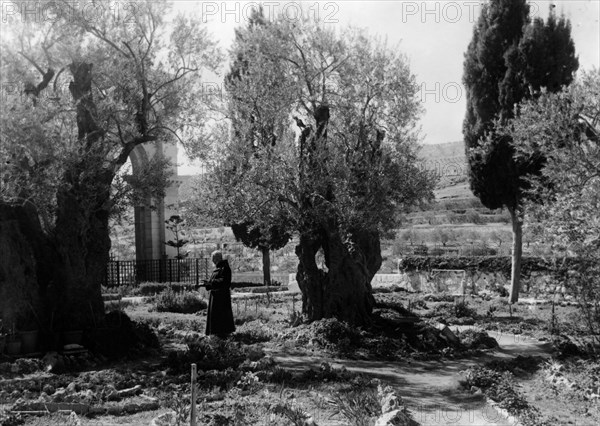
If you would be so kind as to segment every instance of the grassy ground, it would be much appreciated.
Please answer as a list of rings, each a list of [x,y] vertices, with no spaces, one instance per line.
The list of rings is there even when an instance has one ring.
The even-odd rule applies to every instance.
[[[376,369],[413,359],[414,366],[403,364],[404,377],[409,377],[412,370],[419,378],[418,368],[428,371],[439,371],[441,381],[448,374],[440,360],[462,359],[468,362],[479,359],[482,348],[451,347],[422,322],[412,327],[402,320],[411,316],[409,309],[431,323],[472,324],[482,328],[512,332],[550,340],[561,334],[581,336],[586,332],[574,326],[575,308],[542,306],[532,309],[522,304],[512,308],[497,299],[489,300],[468,297],[458,303],[451,297],[440,296],[430,297],[402,292],[376,293],[377,305],[375,328],[356,329],[331,320],[299,326],[300,298],[276,297],[234,301],[233,307],[237,330],[227,341],[204,337],[205,310],[194,314],[180,314],[154,311],[150,297],[140,304],[121,305],[128,316],[151,327],[158,335],[162,348],[130,361],[109,362],[101,359],[67,369],[60,374],[43,374],[43,364],[26,374],[15,373],[11,364],[0,364],[2,383],[0,399],[7,408],[20,398],[27,400],[50,398],[58,391],[66,394],[66,400],[85,401],[100,407],[112,407],[120,415],[72,416],[58,414],[27,418],[24,424],[39,425],[146,425],[159,414],[173,411],[185,418],[190,391],[189,364],[195,362],[199,369],[200,424],[263,425],[301,424],[310,416],[320,425],[373,424],[381,408],[381,393],[386,384],[400,392],[402,380],[386,383],[358,370],[352,371],[327,363],[312,365],[301,363],[294,368],[276,362],[269,354],[282,353],[297,359],[353,359],[358,363],[368,362]],[[525,399],[542,413],[544,421],[555,419],[561,425],[566,418],[576,419],[578,425],[592,424],[599,419],[595,397],[591,397],[600,369],[593,359],[578,361],[578,357],[564,356],[556,361],[562,363],[561,376],[582,385],[580,389],[546,380],[551,368],[545,364],[536,372],[515,379]],[[141,385],[133,396],[120,398],[115,392]],[[551,404],[558,395],[569,404]],[[140,405],[142,400],[153,401],[154,405]]]

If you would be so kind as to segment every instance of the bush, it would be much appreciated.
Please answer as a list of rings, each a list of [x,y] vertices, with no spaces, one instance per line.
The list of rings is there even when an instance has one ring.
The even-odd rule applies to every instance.
[[[319,320],[305,326],[301,326],[296,338],[296,341],[301,344],[315,344],[323,348],[332,350],[339,353],[344,353],[348,351],[352,351],[361,344],[362,338],[360,331],[344,322],[340,321],[335,318],[328,318]]]
[[[417,245],[419,246],[415,246],[413,250],[414,255],[427,256],[428,254],[428,247],[425,245]]]
[[[511,271],[511,256],[469,256],[435,257],[409,256],[403,256],[400,268],[403,272],[414,271],[419,271],[435,269],[463,269],[468,271],[489,272],[493,273],[500,272],[509,279]],[[522,262],[522,274],[527,275],[533,272],[547,272],[555,270],[554,266],[548,261],[544,259],[535,257],[523,257]],[[580,262],[576,259],[567,259],[567,267],[572,268],[577,267]]]
[[[459,318],[464,318],[466,317],[475,318],[477,317],[477,313],[475,309],[470,307],[468,303],[469,302],[460,301],[456,303],[455,302],[453,312],[456,317]]]
[[[176,293],[179,293],[190,289],[193,287],[192,284],[184,283],[167,283],[149,282],[145,282],[140,284],[138,288],[135,291],[136,294],[142,296],[149,296],[161,293],[168,289]]]
[[[189,373],[189,365],[196,362],[198,370],[206,371],[211,370],[221,370],[235,369],[243,363],[248,357],[250,350],[248,346],[243,346],[229,339],[218,339],[202,336],[196,340],[188,342],[188,351],[184,352],[170,352],[166,361],[166,365],[169,369],[169,372],[173,374]],[[241,375],[241,371],[230,372],[236,377],[224,377],[224,383],[240,380]],[[204,374],[201,386],[206,386],[211,382]],[[218,385],[224,384],[219,382]]]
[[[463,345],[470,349],[489,349],[498,347],[498,344],[496,340],[488,335],[485,331],[471,329],[467,329],[462,331],[458,333],[458,337]]]
[[[483,224],[486,222],[485,221],[480,214],[476,211],[472,209],[470,209],[466,212],[465,216],[466,220],[468,223],[479,224]]]
[[[161,312],[188,313],[195,313],[207,308],[207,303],[205,300],[199,299],[195,293],[188,292],[176,294],[172,289],[168,289],[156,297],[155,306],[156,311]]]
[[[431,256],[441,256],[445,254],[445,251],[442,249],[437,247],[433,249],[429,252],[430,257]]]

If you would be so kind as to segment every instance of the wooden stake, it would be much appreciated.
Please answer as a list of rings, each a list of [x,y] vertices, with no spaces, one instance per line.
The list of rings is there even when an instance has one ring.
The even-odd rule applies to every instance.
[[[191,398],[190,421],[190,426],[197,426],[196,419],[197,419],[196,400],[196,393],[197,371],[197,366],[195,363],[191,365]]]

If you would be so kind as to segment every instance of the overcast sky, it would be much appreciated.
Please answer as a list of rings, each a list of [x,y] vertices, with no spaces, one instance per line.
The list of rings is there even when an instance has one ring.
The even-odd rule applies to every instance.
[[[282,13],[290,19],[295,19],[300,10],[298,4],[303,2],[304,12],[318,17],[328,25],[339,27],[350,24],[367,28],[370,33],[386,37],[390,46],[398,45],[400,50],[408,56],[411,69],[421,88],[420,95],[426,110],[422,118],[423,143],[432,144],[462,140],[461,128],[466,106],[464,89],[461,82],[464,53],[472,36],[472,30],[481,10],[481,3],[477,1],[417,1],[397,0],[393,1],[267,1],[262,3],[267,15]],[[580,69],[600,68],[600,0],[583,0],[549,1],[531,1],[531,15],[546,18],[551,4],[555,6],[557,14],[563,13],[571,20],[573,37],[580,62]],[[176,8],[199,14],[224,50],[228,50],[234,39],[235,26],[244,25],[252,7],[257,2],[232,2],[212,1],[196,2],[180,0],[176,4]],[[180,174],[186,174],[187,170],[181,170]]]

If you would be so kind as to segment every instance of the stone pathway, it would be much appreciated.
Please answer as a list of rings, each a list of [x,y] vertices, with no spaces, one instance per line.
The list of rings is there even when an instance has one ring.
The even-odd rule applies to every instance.
[[[300,370],[309,367],[318,368],[322,362],[327,362],[336,368],[345,367],[350,371],[364,374],[387,382],[395,386],[398,394],[404,399],[415,420],[424,426],[442,426],[446,425],[463,426],[513,425],[507,419],[487,403],[481,396],[473,395],[459,387],[460,372],[471,366],[480,365],[493,358],[512,358],[518,355],[549,356],[551,345],[514,335],[489,332],[488,334],[499,342],[500,348],[481,357],[470,359],[435,361],[407,361],[395,362],[363,361],[291,355],[284,352],[268,351],[277,363],[287,368]],[[328,426],[328,423],[319,423],[320,426]],[[453,326],[452,330],[458,329]]]

